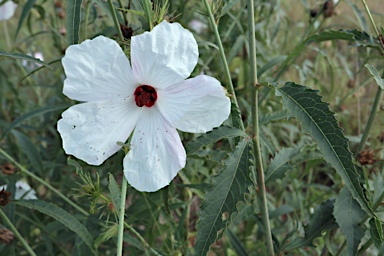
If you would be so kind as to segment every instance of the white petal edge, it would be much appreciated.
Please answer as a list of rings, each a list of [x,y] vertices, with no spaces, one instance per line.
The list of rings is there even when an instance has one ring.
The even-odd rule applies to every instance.
[[[133,72],[140,83],[153,86],[155,89],[164,88],[189,77],[197,63],[198,59],[198,48],[197,43],[191,32],[184,28],[178,23],[170,23],[163,21],[150,32],[145,32],[140,35],[132,37],[131,44],[131,59]]]
[[[184,168],[186,161],[186,154],[178,133],[160,113],[155,107],[149,108],[144,108],[142,114],[139,119],[132,138],[130,150],[124,159],[124,173],[127,180],[135,189],[145,192],[154,192],[168,185],[181,169]]]
[[[188,79],[158,92],[158,99],[156,103],[160,111],[163,115],[171,124],[173,126],[182,131],[196,133],[204,133],[211,130],[216,127],[220,126],[229,116],[230,112],[230,100],[225,94],[225,90],[215,78],[203,75],[201,75],[194,78]]]
[[[137,85],[138,85],[134,77],[128,60],[125,54],[117,43],[113,40],[103,36],[99,36],[91,40],[86,40],[80,44],[69,46],[62,61],[66,76],[64,83],[63,93],[70,98],[79,101],[100,101],[132,95]]]
[[[74,105],[62,113],[62,119],[59,120],[57,128],[62,138],[63,143],[63,147],[66,153],[74,156],[86,162],[91,165],[100,165],[109,157],[118,151],[121,147],[117,145],[117,142],[125,142],[134,128],[141,111],[136,106],[133,97],[121,100],[98,102],[91,102]]]
[[[1,5],[0,8],[0,21],[3,20],[7,20],[11,18],[14,14],[17,7],[17,4],[16,4],[11,1],[3,0],[2,2],[1,0],[0,1],[1,4],[4,1],[8,1],[7,2]]]

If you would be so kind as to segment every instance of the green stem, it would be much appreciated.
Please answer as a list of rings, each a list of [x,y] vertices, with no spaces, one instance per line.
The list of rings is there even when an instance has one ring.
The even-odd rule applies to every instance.
[[[36,180],[47,187],[48,188],[53,192],[63,199],[66,202],[72,206],[84,215],[87,216],[90,214],[75,203],[73,202],[59,191],[53,187],[45,181],[28,170],[22,166],[9,155],[4,151],[0,148],[0,153],[3,155],[10,161],[14,164],[25,174]]]
[[[362,2],[366,10],[370,20],[372,24],[377,35],[378,36],[380,36],[380,34],[374,21],[369,8],[365,0],[362,0]]]
[[[122,256],[123,252],[123,239],[124,227],[125,207],[126,197],[127,185],[127,181],[124,175],[123,177],[122,184],[122,188],[120,201],[119,218],[118,234],[117,251],[117,256]]]
[[[139,233],[130,225],[126,223],[124,223],[126,228],[128,228],[131,232],[135,234],[136,236],[144,246],[150,250],[154,255],[158,256],[162,255],[159,253],[151,247]]]
[[[225,70],[225,74],[228,81],[229,88],[228,89],[229,93],[232,94],[232,101],[235,106],[239,111],[238,110],[239,117],[238,115],[238,120],[240,120],[240,126],[242,127],[236,127],[245,130],[243,122],[241,117],[240,110],[237,100],[234,88],[232,81],[228,64],[226,58],[223,46],[221,40],[217,25],[216,23],[209,4],[207,0],[203,0],[204,4],[209,16],[209,21],[214,32],[218,45],[220,54],[223,64]]]
[[[122,0],[118,0],[119,5],[122,10],[121,10],[124,20],[125,24],[123,25],[128,25],[128,22],[126,14],[127,14],[124,10],[124,6]]]
[[[380,103],[383,97],[383,91],[379,86],[376,94],[374,102],[372,106],[369,118],[361,140],[358,148],[357,153],[359,153],[363,150],[369,135],[372,126],[377,112],[380,106]],[[374,29],[378,37],[380,34],[374,21],[369,8],[365,0],[361,0],[365,8]],[[384,50],[382,47],[381,51],[384,55]],[[384,77],[384,71],[383,73],[382,77],[383,75]]]
[[[115,27],[118,33],[120,41],[124,41],[124,38],[120,27],[120,23],[118,21],[117,16],[112,0],[108,0],[108,2],[113,19]]]
[[[26,249],[31,256],[36,256],[35,252],[33,250],[24,239],[13,224],[12,223],[0,207],[0,215],[5,223],[10,229],[14,234],[20,241]]]
[[[250,60],[250,75],[252,90],[252,108],[253,112],[252,116],[253,136],[253,141],[255,158],[256,162],[257,182],[259,191],[260,203],[261,212],[265,231],[266,242],[268,253],[268,255],[272,256],[274,255],[273,244],[269,219],[267,203],[265,182],[261,151],[260,145],[259,126],[258,119],[259,121],[258,96],[258,88],[257,69],[256,46],[255,32],[254,9],[254,0],[248,0],[248,6],[247,10],[248,14],[248,24]]]

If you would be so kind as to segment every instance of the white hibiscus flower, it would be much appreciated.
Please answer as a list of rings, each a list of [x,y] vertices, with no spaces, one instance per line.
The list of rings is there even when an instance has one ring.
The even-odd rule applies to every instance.
[[[31,188],[29,184],[21,180],[15,183],[15,197],[13,197],[17,200],[22,199],[29,200],[33,199],[37,199],[35,190]],[[7,185],[4,185],[0,186],[0,191],[5,190],[7,189]]]
[[[0,21],[3,20],[7,20],[11,18],[14,14],[15,11],[18,5],[9,0],[0,0]],[[5,3],[3,2],[6,1]]]
[[[219,81],[211,77],[203,75],[188,79],[198,60],[198,47],[193,35],[179,24],[164,21],[149,32],[131,38],[131,56],[132,68],[125,54],[114,40],[101,36],[69,47],[62,61],[67,78],[64,82],[63,93],[71,99],[86,102],[71,107],[62,114],[62,119],[58,121],[58,129],[63,141],[63,147],[66,152],[92,165],[99,165],[121,148],[116,142],[125,142],[133,131],[130,149],[123,162],[126,180],[137,190],[151,192],[156,191],[167,185],[186,164],[186,154],[176,129],[186,132],[203,133],[221,125],[229,117],[230,101]]]

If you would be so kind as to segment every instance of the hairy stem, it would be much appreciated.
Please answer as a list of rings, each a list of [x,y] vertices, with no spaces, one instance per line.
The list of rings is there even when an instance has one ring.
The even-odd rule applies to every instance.
[[[261,211],[265,233],[268,255],[272,256],[274,255],[273,244],[269,219],[268,209],[267,204],[266,191],[263,166],[261,153],[260,142],[258,116],[259,115],[258,102],[258,90],[257,69],[256,46],[255,32],[254,9],[254,0],[248,0],[247,10],[248,14],[248,25],[250,57],[250,77],[252,89],[252,102],[251,100],[253,114],[252,115],[252,124],[254,152],[256,165],[258,193],[259,193]]]

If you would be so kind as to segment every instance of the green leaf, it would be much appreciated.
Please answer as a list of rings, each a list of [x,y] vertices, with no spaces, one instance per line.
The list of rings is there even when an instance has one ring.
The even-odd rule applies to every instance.
[[[249,137],[241,140],[231,155],[224,162],[225,165],[221,171],[221,173],[213,178],[213,184],[206,190],[205,199],[200,209],[199,220],[197,224],[197,235],[195,247],[195,255],[206,255],[211,244],[220,237],[227,224],[230,220],[233,213],[237,212],[237,203],[244,200],[244,194],[248,192],[248,188],[252,183],[249,177],[251,165],[250,159],[254,158],[251,156],[252,143]]]
[[[230,230],[231,229],[227,229],[226,232],[226,234],[230,241],[233,248],[236,253],[236,255],[241,256],[247,256],[248,254],[244,246],[240,241]]]
[[[371,216],[375,215],[365,196],[363,189],[359,182],[359,176],[356,171],[352,156],[348,146],[348,141],[344,136],[342,130],[339,126],[333,112],[329,110],[328,104],[323,102],[317,91],[309,89],[304,86],[296,84],[292,82],[287,82],[284,86],[279,88],[275,87],[276,95],[282,97],[284,105],[290,116],[293,116],[301,122],[303,129],[311,135],[316,141],[320,151],[327,162],[333,166],[362,208]]]
[[[230,1],[225,3],[223,7],[219,16],[219,18],[225,15],[233,6],[239,2],[239,0],[230,0]]]
[[[64,108],[68,108],[70,106],[67,104],[59,104],[61,105],[48,106],[31,111],[15,119],[10,125],[3,133],[2,137],[0,139],[1,140],[8,134],[10,130],[17,126],[22,122],[27,120],[33,117],[37,116],[51,112],[64,109]]]
[[[24,6],[21,15],[19,19],[19,21],[15,35],[15,39],[16,38],[20,30],[20,29],[23,24],[25,20],[29,14],[36,1],[37,0],[28,0],[26,4]]]
[[[382,222],[377,218],[371,218],[369,222],[370,226],[370,231],[371,237],[376,247],[379,249],[383,244],[384,239],[383,232]]]
[[[289,64],[301,54],[309,44],[315,42],[317,43],[330,40],[344,40],[348,41],[355,42],[357,47],[358,46],[370,47],[374,48],[379,49],[380,45],[378,41],[365,32],[363,32],[356,30],[341,30],[337,31],[333,30],[329,30],[313,35],[304,40],[304,41],[295,47],[287,57],[283,64],[281,66],[282,68]]]
[[[53,68],[47,64],[39,59],[33,57],[29,55],[18,53],[10,53],[2,51],[0,51],[0,56],[12,57],[13,58],[20,59],[37,63],[38,64],[42,65],[51,69]]]
[[[68,45],[77,44],[79,41],[79,36],[80,16],[80,10],[82,2],[82,0],[67,0],[66,17],[66,21],[67,41]]]
[[[345,186],[340,192],[337,197],[335,202],[333,214],[343,233],[346,238],[347,242],[347,255],[356,255],[358,247],[365,233],[364,228],[359,225],[366,215],[357,202],[353,199],[352,195],[348,189]]]
[[[279,179],[283,178],[286,172],[291,169],[291,166],[287,163],[292,160],[292,158],[301,152],[302,145],[297,147],[293,148],[284,148],[278,153],[276,155],[269,165],[268,166],[265,172],[265,183],[271,182],[277,180],[275,179]]]
[[[13,130],[12,133],[15,137],[18,145],[20,149],[27,157],[29,161],[32,165],[35,171],[41,174],[43,170],[43,165],[41,156],[38,151],[37,149],[32,142],[27,136],[20,132],[16,130]]]
[[[109,184],[108,186],[109,190],[109,194],[113,203],[114,206],[117,213],[120,211],[120,201],[121,195],[120,190],[112,174],[109,173]]]
[[[186,151],[188,155],[194,154],[194,153],[202,147],[210,144],[222,139],[227,138],[237,137],[240,136],[245,137],[246,133],[243,131],[236,128],[226,126],[222,126],[212,130],[212,131],[202,135],[197,138],[186,146]]]
[[[313,246],[313,240],[321,235],[324,230],[330,230],[336,227],[338,227],[332,214],[334,206],[334,200],[328,200],[320,204],[320,206],[316,209],[314,214],[310,218],[308,225],[304,227],[305,233],[305,238],[296,238],[283,249],[290,250],[307,246]]]
[[[373,76],[376,82],[383,91],[384,89],[384,79],[382,79],[378,71],[372,66],[368,64],[366,64],[365,67],[368,68],[369,71]]]
[[[259,125],[262,125],[270,123],[270,122],[279,120],[287,117],[287,112],[285,111],[280,111],[278,112],[274,112],[269,114],[261,115],[259,118]]]
[[[92,236],[84,225],[79,222],[76,218],[66,211],[52,204],[48,203],[44,201],[36,200],[18,200],[13,203],[29,208],[37,210],[53,218],[63,224],[77,234],[85,243],[92,251],[96,256],[97,254],[94,247],[94,241]]]

